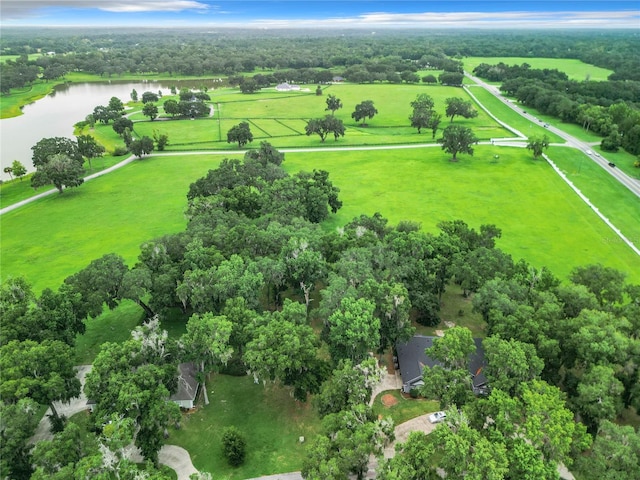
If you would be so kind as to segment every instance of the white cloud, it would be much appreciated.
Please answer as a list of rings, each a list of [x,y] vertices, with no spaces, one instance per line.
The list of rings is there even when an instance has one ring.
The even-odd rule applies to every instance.
[[[192,0],[175,0],[165,1],[137,0],[139,1],[113,2],[108,2],[105,7],[105,2],[100,2],[99,6],[95,5],[101,10],[111,12],[122,12],[126,13],[139,12],[164,11],[176,12],[186,10],[204,10],[208,9],[208,5]]]
[[[459,12],[439,13],[427,12],[410,14],[402,13],[371,12],[354,17],[346,17],[319,19],[256,20],[248,24],[262,28],[285,28],[289,27],[302,28],[334,28],[339,27],[350,28],[397,27],[424,28],[524,28],[532,29],[541,28],[640,28],[640,10],[630,10],[628,11],[618,11],[582,12],[578,11],[550,12],[531,12],[523,11],[501,12]]]
[[[202,11],[214,6],[194,0],[135,0],[121,1],[99,0],[1,0],[0,9],[3,21],[40,16],[43,10],[55,8],[98,9],[103,11],[128,13],[135,12],[168,11],[173,12],[188,10]]]

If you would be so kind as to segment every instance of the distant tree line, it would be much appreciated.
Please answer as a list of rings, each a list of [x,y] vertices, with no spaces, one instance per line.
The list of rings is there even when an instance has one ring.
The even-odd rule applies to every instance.
[[[502,82],[501,91],[516,98],[520,102],[537,110],[542,113],[555,116],[566,122],[578,124],[584,129],[595,133],[604,137],[601,145],[604,151],[616,151],[621,147],[630,153],[636,155],[640,154],[640,82],[611,80],[605,81],[579,81],[571,80],[561,71],[545,69],[534,69],[526,64],[509,66],[502,63],[491,65],[484,63],[474,69],[474,74],[489,80]]]
[[[360,32],[348,32],[342,37],[329,36],[320,32],[270,32],[241,31],[218,34],[180,29],[142,32],[126,29],[115,31],[78,31],[74,34],[24,29],[7,29],[0,41],[2,54],[16,54],[22,57],[2,64],[3,80],[1,87],[5,93],[11,88],[27,85],[40,75],[45,81],[61,78],[68,72],[78,70],[107,77],[128,73],[145,74],[162,73],[199,76],[215,75],[230,76],[262,69],[281,71],[301,71],[294,76],[287,75],[285,80],[307,83],[327,81],[329,70],[356,83],[378,81],[417,83],[416,70],[429,68],[453,73],[461,71],[460,59],[466,56],[508,56],[573,58],[614,70],[611,80],[640,80],[640,62],[637,57],[637,42],[626,33],[606,32],[595,36],[589,32],[553,33],[524,32],[516,34],[476,32],[425,34],[421,32],[381,32],[373,38]],[[56,52],[31,61],[26,55],[38,52]],[[315,69],[319,72],[311,75],[308,69]]]

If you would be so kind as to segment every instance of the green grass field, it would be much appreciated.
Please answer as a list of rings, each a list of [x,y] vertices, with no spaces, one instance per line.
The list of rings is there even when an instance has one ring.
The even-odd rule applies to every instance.
[[[604,81],[613,71],[588,64],[576,59],[547,58],[533,57],[535,58],[519,57],[467,57],[463,59],[464,69],[471,73],[475,67],[482,63],[495,64],[502,62],[508,65],[519,65],[526,63],[535,69],[556,69],[566,73],[570,79],[574,80],[583,81],[588,78],[594,81]]]
[[[28,174],[21,179],[14,179],[0,183],[0,207],[3,208],[43,192],[54,188],[52,184],[35,190],[31,187],[30,178],[32,174]],[[104,155],[103,157],[92,159],[91,168],[86,161],[84,165],[86,175],[90,175],[97,172],[108,168],[128,158],[130,155],[116,157],[111,155]]]
[[[129,262],[134,262],[138,255],[140,244],[147,240],[184,229],[186,222],[183,215],[189,185],[219,163],[221,157],[213,155],[158,158],[146,158],[103,177],[88,182],[80,187],[42,199],[0,217],[2,253],[0,264],[3,280],[10,276],[25,275],[38,291],[47,287],[57,288],[63,279],[84,267],[92,260],[110,252],[119,253]]]
[[[252,377],[234,377],[223,375],[214,375],[208,383],[210,405],[199,407],[195,413],[183,415],[181,430],[171,430],[167,443],[175,444],[187,449],[196,468],[213,474],[214,478],[236,480],[277,473],[295,471],[301,469],[306,445],[320,429],[319,419],[309,402],[303,403],[295,401],[288,390],[273,384],[254,384]],[[247,441],[247,456],[244,464],[236,468],[230,467],[223,456],[221,444],[222,430],[228,426],[234,426],[244,433]],[[305,439],[304,444],[298,441],[302,435]]]
[[[476,228],[483,223],[495,223],[504,233],[498,245],[517,259],[524,258],[537,266],[547,266],[563,279],[576,265],[599,262],[629,273],[630,280],[639,281],[640,259],[625,246],[611,240],[613,233],[561,180],[545,162],[531,160],[530,153],[522,149],[478,146],[474,157],[463,156],[454,164],[440,148],[339,152],[287,153],[284,166],[291,172],[320,168],[328,170],[334,183],[340,188],[344,207],[327,224],[327,229],[343,225],[359,214],[380,212],[394,224],[402,220],[418,220],[426,231],[435,231],[437,222],[460,218]],[[84,185],[37,201],[0,217],[2,253],[0,264],[3,280],[10,276],[24,275],[38,291],[46,287],[57,288],[64,279],[105,253],[116,252],[132,264],[137,257],[141,242],[166,234],[181,231],[186,223],[183,214],[189,185],[219,163],[221,155],[185,155],[146,158]],[[620,217],[619,229],[629,229],[624,223],[635,219],[632,215]]]
[[[626,188],[621,188],[619,182],[602,168],[583,153],[567,147],[550,147],[548,155],[578,188],[598,207],[601,212],[619,228],[624,235],[636,245],[640,247],[640,202],[636,196]],[[612,235],[603,240],[607,242],[621,242],[618,236]]]
[[[221,89],[210,93],[215,110],[213,116],[195,120],[179,120],[147,121],[140,113],[133,113],[131,119],[139,119],[134,128],[136,135],[152,136],[154,130],[169,132],[170,140],[166,150],[205,149],[229,149],[230,145],[226,141],[226,132],[242,121],[249,121],[255,144],[266,139],[279,148],[320,146],[321,142],[318,136],[307,137],[304,132],[307,119],[326,115],[326,96],[331,93],[340,98],[344,106],[334,114],[345,123],[346,135],[337,141],[329,137],[324,144],[331,145],[350,146],[433,142],[431,131],[420,134],[410,126],[408,118],[411,112],[410,103],[421,93],[427,93],[433,97],[438,111],[444,116],[446,97],[469,97],[463,89],[452,87],[413,85],[355,85],[343,84],[326,87],[322,96],[307,92],[281,93],[269,88],[253,95],[243,95],[232,89]],[[473,119],[456,118],[455,122],[472,128],[481,140],[514,136],[490,118],[483,110],[479,109],[479,116]],[[352,119],[351,114],[357,104],[368,99],[372,100],[379,113],[363,126]],[[111,130],[110,126],[98,125],[95,132],[98,137],[106,130]],[[443,130],[450,122],[445,117],[440,125]]]
[[[531,160],[530,152],[522,149],[478,146],[474,157],[462,156],[460,162],[451,163],[448,155],[437,148],[384,152],[332,152],[286,155],[287,168],[292,171],[322,167],[330,172],[334,183],[342,188],[341,197],[345,205],[330,222],[331,227],[340,226],[362,213],[371,214],[379,211],[394,224],[402,220],[420,221],[426,231],[435,231],[437,222],[459,218],[476,228],[483,223],[493,223],[502,229],[503,234],[497,245],[518,259],[524,258],[536,266],[546,266],[563,279],[573,267],[590,263],[601,263],[628,272],[631,278],[640,279],[640,258],[629,249],[618,244],[606,243],[613,233],[544,162]],[[494,164],[493,154],[499,154],[499,160]]]

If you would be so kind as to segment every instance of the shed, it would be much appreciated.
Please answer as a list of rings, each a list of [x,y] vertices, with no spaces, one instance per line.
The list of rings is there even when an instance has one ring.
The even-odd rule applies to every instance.
[[[178,368],[178,388],[177,392],[170,396],[169,400],[177,404],[182,408],[189,409],[194,407],[194,403],[196,398],[199,386],[199,382],[197,380],[197,369],[194,363],[190,362],[186,363],[181,363]]]

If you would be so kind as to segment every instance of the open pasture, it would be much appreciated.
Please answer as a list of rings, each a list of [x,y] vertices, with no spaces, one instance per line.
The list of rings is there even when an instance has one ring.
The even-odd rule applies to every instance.
[[[640,259],[626,246],[612,239],[614,234],[557,176],[545,162],[532,160],[529,152],[523,149],[486,146],[477,146],[475,156],[461,155],[458,163],[449,162],[450,156],[436,146],[428,148],[370,151],[286,153],[284,166],[291,173],[303,170],[324,169],[330,172],[332,181],[340,188],[344,206],[327,224],[327,229],[341,226],[362,213],[369,214],[380,212],[394,224],[402,220],[419,221],[426,231],[435,231],[437,222],[460,218],[476,228],[483,223],[496,224],[504,233],[498,245],[517,259],[524,258],[536,266],[547,266],[562,278],[577,265],[598,262],[628,272],[632,281],[640,281]],[[135,263],[141,243],[161,235],[181,231],[187,223],[183,215],[189,185],[219,163],[225,155],[184,155],[146,158],[84,185],[37,201],[1,217],[0,241],[3,252],[0,262],[2,277],[24,275],[38,291],[46,287],[57,288],[63,280],[103,254],[114,252],[123,256],[129,264]],[[634,221],[634,216],[619,217],[618,227],[625,231],[624,223]]]
[[[62,195],[57,194],[44,198],[1,216],[0,242],[2,249],[0,268],[3,280],[10,276],[24,275],[33,285],[37,292],[47,287],[57,288],[65,278],[86,266],[90,261],[110,252],[122,255],[129,264],[135,263],[141,243],[163,235],[182,231],[187,223],[183,214],[186,207],[186,194],[191,183],[204,175],[211,168],[216,168],[223,155],[186,155],[184,156],[146,158],[82,185],[78,188],[66,190]]]
[[[519,65],[526,63],[535,69],[556,69],[567,74],[570,79],[579,81],[583,81],[587,79],[594,81],[604,81],[614,71],[585,63],[577,59],[546,58],[536,57],[465,57],[463,61],[465,71],[472,72],[475,67],[482,63],[486,63],[492,65],[502,62],[508,65]]]
[[[556,164],[581,191],[597,206],[601,213],[620,229],[623,234],[637,246],[640,247],[640,202],[634,194],[624,187],[612,176],[581,151],[566,147],[550,147],[548,154]],[[613,242],[623,242],[619,237],[612,234],[606,241]],[[611,156],[607,151],[602,154],[607,158]]]
[[[345,146],[435,142],[430,131],[424,131],[420,134],[410,126],[409,117],[412,110],[410,104],[419,93],[427,93],[434,98],[436,108],[443,117],[436,139],[451,121],[445,117],[445,99],[451,97],[469,98],[463,89],[452,87],[413,85],[359,85],[342,84],[325,87],[323,96],[318,96],[313,93],[279,93],[269,89],[250,95],[242,95],[231,89],[223,89],[211,95],[214,112],[212,117],[193,120],[157,120],[153,122],[141,118],[137,112],[131,117],[139,119],[134,126],[135,134],[152,136],[154,130],[167,131],[170,137],[167,150],[184,150],[190,145],[195,149],[229,149],[225,134],[234,126],[243,121],[249,121],[254,139],[253,145],[262,140],[269,140],[276,148],[321,146],[318,135],[306,136],[304,128],[308,119],[326,115],[326,98],[329,93],[336,95],[342,102],[344,107],[335,112],[336,117],[342,120],[346,129],[346,134],[336,142],[331,137],[326,140],[326,144]],[[478,107],[479,115],[474,119],[455,118],[454,122],[470,127],[481,140],[499,137],[509,137],[513,135],[497,123]],[[356,105],[365,100],[372,100],[379,113],[362,125],[350,117]],[[98,125],[97,130],[111,127]]]
[[[328,170],[334,183],[340,188],[344,206],[327,226],[337,228],[362,213],[370,215],[379,212],[394,224],[402,220],[418,221],[426,231],[435,232],[437,223],[444,220],[462,219],[475,229],[484,224],[494,224],[503,230],[498,245],[516,259],[523,258],[538,267],[546,266],[562,279],[576,266],[592,263],[601,263],[628,273],[630,279],[640,280],[640,258],[620,242],[611,240],[615,235],[543,161],[533,161],[529,152],[524,149],[486,146],[476,146],[475,156],[460,155],[460,162],[449,162],[450,156],[437,147],[386,151],[324,152],[301,154],[287,153],[285,164],[290,171],[317,168]],[[619,229],[627,219],[620,217]]]

